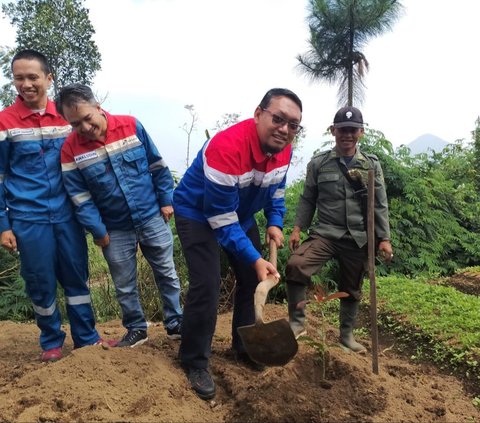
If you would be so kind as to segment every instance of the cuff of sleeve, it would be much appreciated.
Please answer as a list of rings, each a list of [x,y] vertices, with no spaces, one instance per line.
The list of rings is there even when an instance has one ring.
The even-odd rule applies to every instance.
[[[107,233],[106,227],[104,226],[96,228],[90,231],[92,235],[92,236],[95,240],[98,239],[102,239]]]
[[[246,260],[245,260],[249,265],[253,265],[261,256],[255,248],[252,248],[253,251],[247,251],[245,256]]]
[[[9,222],[8,218],[0,218],[0,233],[10,230],[11,230],[11,226]]]
[[[172,205],[172,195],[168,194],[161,194],[163,195],[158,195],[158,203],[160,207],[164,207],[167,206]]]
[[[283,220],[282,218],[272,217],[267,220],[267,227],[274,226],[276,226],[283,230]]]

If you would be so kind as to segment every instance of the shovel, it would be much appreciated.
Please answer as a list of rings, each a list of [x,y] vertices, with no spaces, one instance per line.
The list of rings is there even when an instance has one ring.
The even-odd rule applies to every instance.
[[[263,320],[263,311],[269,290],[277,284],[278,280],[270,274],[266,279],[260,282],[257,286],[254,296],[255,324],[246,326],[238,327],[237,330],[244,345],[247,353],[252,360],[258,363],[268,366],[282,366],[289,362],[295,355],[298,350],[298,344],[290,325],[286,319],[280,319],[266,323]],[[276,267],[277,257],[276,243],[272,239],[270,242],[270,257],[269,261]]]

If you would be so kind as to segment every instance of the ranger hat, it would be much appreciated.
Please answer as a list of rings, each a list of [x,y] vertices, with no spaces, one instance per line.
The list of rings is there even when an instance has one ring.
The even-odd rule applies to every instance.
[[[347,127],[362,128],[364,127],[363,118],[362,114],[359,109],[351,106],[347,106],[349,107],[344,107],[338,110],[334,118],[334,122],[333,127],[338,128]]]

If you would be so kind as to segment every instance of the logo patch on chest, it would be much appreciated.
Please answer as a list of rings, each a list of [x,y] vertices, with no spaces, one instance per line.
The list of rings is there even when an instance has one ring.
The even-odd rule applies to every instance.
[[[27,129],[14,129],[10,130],[10,136],[12,137],[28,135],[34,135],[34,129],[30,128],[25,128]]]
[[[129,146],[140,143],[136,135],[132,135],[122,140],[122,146]]]

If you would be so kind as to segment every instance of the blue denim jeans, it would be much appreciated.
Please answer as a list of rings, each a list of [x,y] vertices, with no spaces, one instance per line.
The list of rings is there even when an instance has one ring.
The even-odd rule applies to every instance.
[[[180,304],[180,283],[176,273],[173,258],[173,237],[170,227],[159,214],[139,228],[127,231],[115,230],[109,231],[110,243],[107,247],[103,248],[103,253],[109,267],[116,291],[116,295],[122,311],[122,324],[128,329],[141,329],[146,330],[147,326],[143,310],[140,303],[137,285],[137,263],[136,256],[137,248],[139,244],[145,258],[151,267],[161,297],[163,308],[163,322],[165,327],[171,329],[181,322],[183,313]]]

